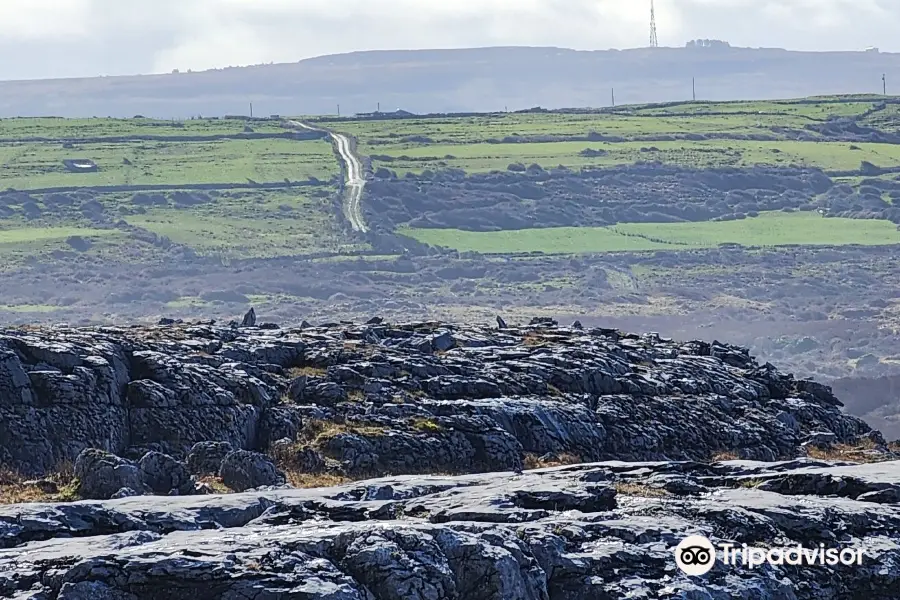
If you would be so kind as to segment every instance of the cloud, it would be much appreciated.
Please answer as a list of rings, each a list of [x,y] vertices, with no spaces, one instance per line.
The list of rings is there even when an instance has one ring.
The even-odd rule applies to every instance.
[[[28,2],[0,2],[0,31],[4,41],[17,42],[65,37],[75,39],[89,34],[90,30],[89,14],[91,7],[91,0],[28,0]]]
[[[338,0],[29,0],[25,2],[0,2],[0,51],[13,53],[17,60],[0,64],[0,78],[164,72],[270,62],[288,62],[326,54],[371,49],[439,48],[502,45],[557,46],[584,49],[644,46],[649,41],[649,0]],[[900,24],[900,3],[895,0],[655,0],[660,44],[681,47],[689,38],[721,38],[735,45],[781,47],[796,49],[861,49],[868,46],[899,49],[894,33]]]

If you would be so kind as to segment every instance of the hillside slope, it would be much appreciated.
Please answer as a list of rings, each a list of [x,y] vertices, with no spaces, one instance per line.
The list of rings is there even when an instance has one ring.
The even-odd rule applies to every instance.
[[[811,53],[769,49],[702,49],[672,48],[595,51],[578,51],[556,48],[505,47],[451,50],[376,51],[327,56],[292,63],[162,75],[0,82],[0,116],[131,116],[137,114],[166,118],[196,115],[245,114],[253,101],[255,114],[333,114],[339,105],[342,114],[401,108],[415,112],[516,110],[538,105],[551,108],[578,106],[608,106],[615,87],[617,104],[690,100],[695,77],[699,100],[763,99],[851,93],[881,93],[881,74],[898,70],[900,55],[858,52]]]

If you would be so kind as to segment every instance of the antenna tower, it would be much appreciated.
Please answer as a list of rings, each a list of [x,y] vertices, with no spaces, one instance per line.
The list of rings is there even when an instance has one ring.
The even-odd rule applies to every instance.
[[[656,24],[655,13],[654,0],[651,0],[650,21],[650,47],[654,48],[658,47],[658,41]]]

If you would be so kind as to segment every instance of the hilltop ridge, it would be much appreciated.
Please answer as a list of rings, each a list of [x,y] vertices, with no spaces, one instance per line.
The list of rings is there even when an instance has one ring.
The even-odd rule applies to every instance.
[[[830,94],[881,93],[881,75],[900,67],[900,55],[868,52],[800,52],[776,49],[726,48],[671,48],[581,51],[538,47],[498,47],[468,49],[371,51],[325,56],[288,63],[169,74],[0,82],[0,116],[130,117],[136,114],[166,118],[202,115],[245,114],[251,101],[257,114],[334,114],[340,105],[341,114],[374,111],[379,104],[387,110],[399,108],[419,113],[516,110],[540,105],[549,108],[610,105],[612,87],[618,104],[677,101],[691,99],[692,79],[696,79],[698,100],[768,99]]]

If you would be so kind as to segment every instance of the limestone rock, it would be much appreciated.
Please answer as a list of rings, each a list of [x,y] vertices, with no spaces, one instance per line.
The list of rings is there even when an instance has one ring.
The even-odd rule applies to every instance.
[[[234,450],[231,444],[226,442],[202,441],[193,445],[187,457],[187,464],[189,472],[198,476],[218,474],[225,457]]]
[[[76,478],[78,482],[78,494],[85,498],[98,499],[107,499],[111,497],[123,488],[127,488],[140,491],[145,489],[142,472],[138,466],[134,463],[99,449],[86,449],[78,455],[74,465]]]
[[[242,450],[236,450],[225,456],[219,471],[219,475],[222,479],[223,483],[231,489],[240,492],[262,486],[268,486],[284,484],[285,480],[284,476],[267,456],[259,453]]]

